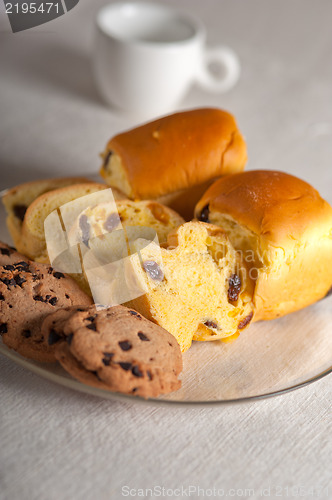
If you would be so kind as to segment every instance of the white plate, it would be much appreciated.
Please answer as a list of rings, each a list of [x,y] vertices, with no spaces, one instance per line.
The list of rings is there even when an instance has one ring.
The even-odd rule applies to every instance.
[[[310,307],[277,320],[252,324],[235,342],[228,344],[218,342],[194,342],[189,351],[184,354],[184,368],[181,376],[182,388],[172,394],[149,400],[110,392],[85,385],[75,380],[56,364],[41,364],[24,358],[0,342],[0,352],[14,362],[47,379],[73,389],[108,399],[119,398],[127,401],[160,404],[225,404],[255,400],[284,393],[296,389],[319,379],[332,371],[332,296],[331,296]],[[5,224],[5,212],[1,203],[0,212],[0,240],[12,243]]]

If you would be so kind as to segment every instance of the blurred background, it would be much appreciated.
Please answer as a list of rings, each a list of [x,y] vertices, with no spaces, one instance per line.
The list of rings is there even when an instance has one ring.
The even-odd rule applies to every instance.
[[[179,107],[183,109],[204,106],[217,106],[233,112],[248,143],[249,158],[248,169],[281,169],[310,181],[319,189],[324,197],[332,201],[332,65],[331,61],[332,43],[331,19],[332,15],[332,2],[328,0],[212,0],[167,0],[167,4],[193,13],[203,21],[207,28],[209,44],[224,44],[234,49],[240,58],[242,71],[239,83],[228,93],[215,95],[193,87]],[[137,119],[115,113],[100,99],[94,84],[91,68],[91,56],[94,34],[94,21],[97,10],[108,2],[101,0],[80,0],[77,6],[63,16],[39,27],[13,34],[2,3],[0,4],[0,163],[2,188],[34,178],[59,175],[96,173],[100,164],[98,156],[108,139],[114,134],[138,123]]]

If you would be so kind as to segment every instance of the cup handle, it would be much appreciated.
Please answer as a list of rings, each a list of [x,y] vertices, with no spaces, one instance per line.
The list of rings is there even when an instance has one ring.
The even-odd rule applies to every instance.
[[[203,58],[201,66],[196,78],[196,82],[203,88],[211,92],[225,92],[231,89],[238,81],[240,74],[240,62],[235,52],[229,48],[220,46],[221,47],[216,47],[206,48],[203,54]],[[215,74],[209,69],[209,64],[216,63],[220,65],[223,70],[223,74],[219,76]]]

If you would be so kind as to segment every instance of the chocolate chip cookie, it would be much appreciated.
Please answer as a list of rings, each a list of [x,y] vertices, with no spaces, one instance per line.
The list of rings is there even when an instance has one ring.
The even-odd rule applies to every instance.
[[[55,347],[55,356],[66,371],[82,382],[93,386],[109,390],[146,397],[153,397],[176,390],[181,386],[178,376],[182,369],[182,360],[180,348],[175,338],[167,331],[149,321],[135,311],[123,306],[117,306],[103,310],[92,306],[87,308],[68,308],[56,312],[45,319],[42,328],[43,335],[47,338],[50,345]]]
[[[75,305],[88,305],[92,304],[92,299],[84,293],[73,279],[47,265],[37,264],[30,261],[18,260],[20,261],[0,267],[0,334],[4,343],[24,356],[38,361],[49,362],[55,361],[54,348],[46,343],[41,332],[41,325],[44,318],[49,314],[59,308]]]

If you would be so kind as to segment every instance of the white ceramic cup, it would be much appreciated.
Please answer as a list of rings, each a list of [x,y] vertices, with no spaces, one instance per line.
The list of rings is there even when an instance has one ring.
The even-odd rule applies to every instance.
[[[96,21],[97,29],[93,56],[94,72],[97,85],[102,96],[108,103],[123,110],[147,115],[164,113],[173,109],[184,96],[194,82],[206,90],[214,92],[225,92],[234,86],[239,78],[240,68],[237,56],[231,49],[224,47],[206,48],[206,31],[201,21],[188,13],[183,13],[161,4],[125,2],[106,5],[98,12]],[[218,63],[223,69],[223,76],[217,76],[208,68],[211,63]]]

